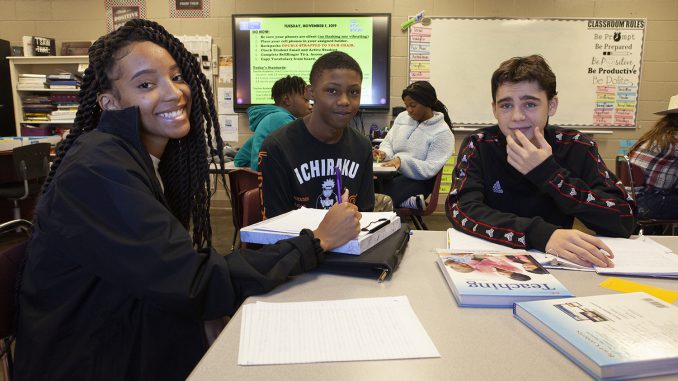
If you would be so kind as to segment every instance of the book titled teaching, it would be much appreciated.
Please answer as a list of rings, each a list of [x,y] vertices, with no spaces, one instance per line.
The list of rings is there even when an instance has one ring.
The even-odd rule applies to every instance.
[[[557,300],[545,300],[516,303],[513,315],[597,380],[618,380],[678,373],[678,308],[643,292],[633,293],[591,296]]]
[[[458,304],[463,307],[512,307],[514,302],[554,298],[560,298],[574,296],[556,278],[545,269],[530,254],[513,254],[486,252],[451,252],[439,249],[437,262]]]

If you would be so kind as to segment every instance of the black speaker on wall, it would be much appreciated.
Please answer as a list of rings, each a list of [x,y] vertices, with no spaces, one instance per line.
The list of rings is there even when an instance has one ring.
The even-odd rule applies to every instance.
[[[14,110],[9,66],[9,62],[7,57],[11,55],[11,51],[10,42],[5,40],[0,39],[0,136],[12,136],[16,135]]]

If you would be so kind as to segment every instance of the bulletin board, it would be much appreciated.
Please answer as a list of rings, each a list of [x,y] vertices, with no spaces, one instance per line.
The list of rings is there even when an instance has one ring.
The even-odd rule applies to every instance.
[[[511,57],[539,54],[545,58],[556,75],[559,104],[556,115],[550,119],[550,123],[565,126],[594,127],[636,127],[639,87],[646,20],[635,18],[614,19],[532,18],[488,18],[430,17],[430,25],[416,24],[409,29],[408,81],[427,80],[433,84],[441,101],[446,105],[455,126],[491,125],[496,123],[491,107],[492,99],[490,81],[492,74],[502,62]]]

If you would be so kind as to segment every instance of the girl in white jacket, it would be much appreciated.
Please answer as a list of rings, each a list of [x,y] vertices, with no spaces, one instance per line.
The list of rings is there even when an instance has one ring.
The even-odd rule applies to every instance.
[[[403,90],[402,97],[406,110],[397,116],[392,127],[378,149],[373,150],[374,159],[386,161],[381,165],[395,167],[401,175],[386,183],[383,192],[389,195],[393,200],[394,205],[416,209],[425,209],[425,199],[431,192],[437,174],[454,152],[454,136],[451,130],[451,122],[445,105],[439,100],[432,85],[426,81],[418,81],[412,83]]]

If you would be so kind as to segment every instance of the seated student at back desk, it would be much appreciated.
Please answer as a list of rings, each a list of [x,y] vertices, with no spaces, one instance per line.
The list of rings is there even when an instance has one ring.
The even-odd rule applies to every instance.
[[[415,81],[403,90],[402,95],[406,110],[398,115],[388,133],[378,149],[373,150],[373,154],[377,161],[386,160],[382,165],[396,168],[401,174],[384,184],[384,192],[392,198],[395,206],[421,210],[425,209],[425,200],[431,193],[437,175],[454,151],[454,136],[451,130],[452,124],[445,105],[437,97],[436,91],[428,81]]]
[[[460,148],[451,189],[445,204],[446,212],[454,228],[471,235],[514,248],[535,249],[553,254],[582,265],[612,266],[610,249],[598,238],[571,228],[575,217],[602,236],[629,237],[635,225],[632,209],[633,202],[599,155],[596,144],[579,131],[548,125],[549,117],[555,115],[558,104],[555,75],[541,56],[533,55],[526,57],[516,57],[503,62],[492,76],[492,108],[499,125],[478,130],[466,138]]]
[[[258,160],[260,147],[267,136],[272,132],[294,120],[309,114],[311,110],[309,101],[306,97],[306,83],[301,77],[289,75],[275,82],[271,91],[275,105],[260,105],[249,107],[247,111],[249,122],[249,127],[253,134],[238,151],[234,159],[235,167],[248,167],[254,171],[258,171]]]
[[[634,183],[638,184],[644,180],[644,186],[636,191],[638,210],[638,219],[678,219],[678,94],[671,97],[668,109],[655,113],[663,116],[650,130],[643,134],[630,150],[629,156],[631,162],[643,169],[644,179],[634,179]],[[649,226],[644,229],[646,234],[662,233],[661,226]]]
[[[309,96],[314,101],[313,112],[273,132],[264,142],[260,151],[260,168],[262,175],[261,191],[264,217],[270,218],[301,207],[329,209],[347,189],[349,202],[358,206],[359,211],[372,211],[375,203],[371,144],[367,138],[348,126],[359,109],[361,93],[362,72],[357,62],[346,53],[335,51],[322,56],[311,66]],[[341,190],[335,175],[335,166],[341,166]]]

